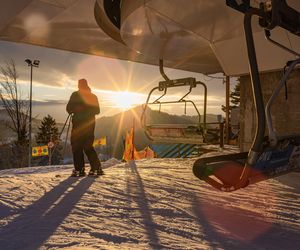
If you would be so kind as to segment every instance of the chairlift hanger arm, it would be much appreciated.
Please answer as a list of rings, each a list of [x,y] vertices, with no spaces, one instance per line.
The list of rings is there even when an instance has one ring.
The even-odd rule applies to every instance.
[[[190,86],[190,91],[184,96],[186,96],[190,93],[192,88],[196,86],[194,83],[195,83],[195,78],[185,78],[173,80],[170,80],[166,74],[165,74],[163,66],[163,59],[161,59],[160,58],[159,63],[160,72],[165,81],[163,81],[159,82],[158,90],[160,91],[164,91],[164,93],[158,98],[154,101],[152,102],[154,103],[158,103],[161,98],[166,95],[168,87],[176,87],[188,85]],[[183,99],[182,97],[181,99]]]
[[[163,66],[163,59],[161,59],[160,58],[159,63],[160,72],[165,81],[163,81],[159,82],[159,90],[161,91],[167,88],[172,87],[190,86],[192,88],[197,86],[195,85],[196,79],[192,77],[178,79],[172,80],[165,74]]]
[[[255,47],[252,28],[252,17],[260,13],[261,10],[252,8],[248,10],[244,17],[244,27],[245,35],[247,46],[248,60],[249,60],[252,89],[256,111],[257,122],[257,126],[255,136],[253,143],[249,152],[248,163],[251,167],[257,160],[259,156],[262,149],[264,139],[265,129],[265,125],[266,121],[265,116],[264,103],[263,99],[260,79],[258,66]]]
[[[166,81],[169,81],[170,80],[166,74],[165,74],[163,66],[163,59],[160,59],[159,62],[159,66],[160,72],[163,77]]]

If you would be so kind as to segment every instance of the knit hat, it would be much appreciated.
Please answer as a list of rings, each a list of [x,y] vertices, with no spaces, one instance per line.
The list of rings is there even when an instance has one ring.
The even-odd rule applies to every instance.
[[[78,89],[81,90],[90,90],[90,88],[89,87],[86,79],[79,79],[78,82]]]

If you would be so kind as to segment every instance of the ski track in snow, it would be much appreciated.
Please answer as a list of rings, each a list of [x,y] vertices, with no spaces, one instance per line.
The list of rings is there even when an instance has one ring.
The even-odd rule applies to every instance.
[[[13,169],[0,171],[0,249],[197,249],[300,249],[300,173],[294,173],[274,179],[259,183],[233,193],[223,193],[198,180],[192,173],[193,159],[154,159],[123,163],[113,160],[104,163],[105,175],[98,178],[89,177],[79,178],[69,177],[73,166],[64,166],[36,167],[24,169]]]

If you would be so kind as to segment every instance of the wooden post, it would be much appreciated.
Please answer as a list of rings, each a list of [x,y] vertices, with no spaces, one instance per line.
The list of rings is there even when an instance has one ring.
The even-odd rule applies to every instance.
[[[52,150],[53,144],[52,139],[52,135],[50,135],[50,141],[47,146],[48,146],[48,151],[49,163],[48,161],[49,167],[52,163]]]
[[[49,160],[48,165],[51,166],[52,158],[52,148],[50,148],[48,147]]]
[[[224,147],[224,122],[222,122],[219,124],[220,134],[220,148],[223,149]]]
[[[229,116],[230,100],[230,77],[228,76],[226,76],[226,122],[225,127],[226,131],[225,132],[226,140],[226,144],[229,144],[229,135],[230,131],[229,126]]]

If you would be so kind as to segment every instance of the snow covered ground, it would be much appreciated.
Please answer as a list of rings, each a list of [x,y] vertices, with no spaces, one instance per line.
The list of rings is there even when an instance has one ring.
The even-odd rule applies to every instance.
[[[36,167],[28,169],[16,169],[0,171],[0,249],[164,249],[300,249],[300,173],[293,173],[276,179],[265,181],[234,193],[222,193],[199,181],[191,172],[194,159],[154,159],[133,162],[126,164],[114,160],[104,163],[105,175],[99,178],[86,177],[76,178],[69,177],[73,166],[49,167]]]

